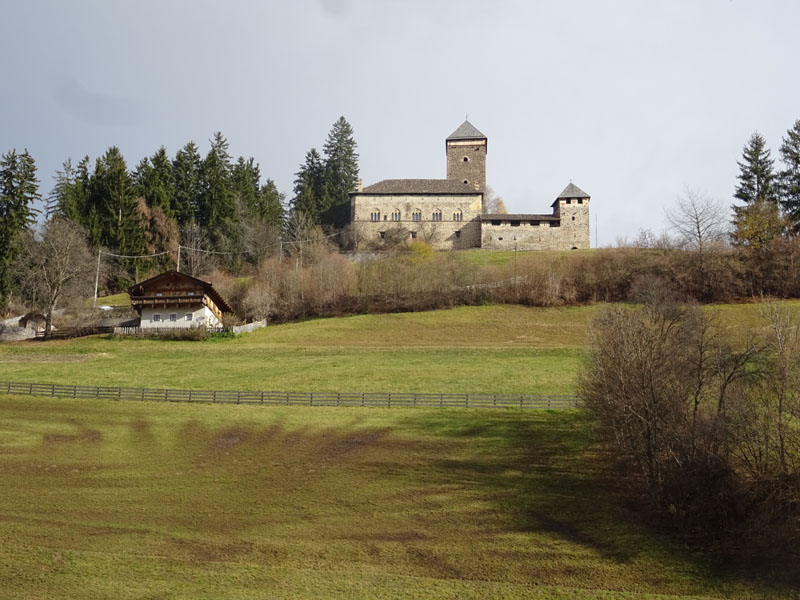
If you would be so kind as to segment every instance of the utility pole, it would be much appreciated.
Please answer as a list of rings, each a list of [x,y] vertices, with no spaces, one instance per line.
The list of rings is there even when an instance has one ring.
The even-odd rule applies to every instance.
[[[94,307],[98,306],[97,305],[98,293],[99,279],[100,259],[102,251],[98,247],[98,255],[96,273],[94,292]]]
[[[179,272],[180,272],[180,267],[181,251],[181,247],[182,246],[178,245],[177,260],[177,264],[176,271]]]

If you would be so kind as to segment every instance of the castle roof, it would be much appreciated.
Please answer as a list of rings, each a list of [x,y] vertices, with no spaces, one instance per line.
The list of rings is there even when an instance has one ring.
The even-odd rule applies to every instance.
[[[451,135],[446,138],[448,140],[458,140],[481,139],[487,139],[485,135],[478,130],[466,119]]]
[[[564,188],[564,189],[561,193],[556,199],[589,198],[591,197],[578,187],[571,182]]]
[[[469,185],[457,180],[441,179],[386,179],[365,187],[358,193],[378,195],[477,195],[482,194]]]
[[[481,214],[479,218],[482,221],[492,221],[496,220],[503,221],[556,221],[560,220],[560,217],[552,214],[523,214],[492,213],[488,214]]]

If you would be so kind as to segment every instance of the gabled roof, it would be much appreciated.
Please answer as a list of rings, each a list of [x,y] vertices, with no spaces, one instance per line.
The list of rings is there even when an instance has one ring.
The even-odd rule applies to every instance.
[[[231,308],[221,295],[213,287],[211,283],[179,272],[175,270],[169,270],[143,281],[139,282],[128,288],[128,292],[131,297],[143,296],[143,287],[161,280],[173,279],[177,278],[196,283],[203,288],[204,294],[210,297],[219,309],[224,312],[233,312]]]
[[[466,119],[451,135],[446,138],[448,140],[457,140],[480,139],[487,139],[485,135],[478,130]]]
[[[387,179],[363,188],[363,190],[353,194],[376,195],[480,195],[481,193],[469,185],[457,180],[443,179]]]
[[[564,188],[564,189],[561,193],[556,199],[589,198],[591,197],[578,187],[571,182]]]

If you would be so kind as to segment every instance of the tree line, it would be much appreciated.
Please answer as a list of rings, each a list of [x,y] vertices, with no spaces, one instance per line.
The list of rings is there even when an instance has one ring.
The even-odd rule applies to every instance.
[[[203,157],[196,143],[190,140],[171,157],[163,146],[130,169],[119,148],[114,145],[93,161],[87,154],[76,163],[69,157],[55,175],[53,188],[44,200],[43,235],[52,221],[67,221],[81,231],[90,250],[118,256],[104,283],[110,291],[123,289],[136,279],[176,264],[178,245],[198,250],[200,255],[186,255],[182,270],[198,276],[210,264],[203,256],[213,255],[227,271],[238,272],[248,264],[255,265],[269,255],[277,255],[285,246],[303,238],[306,230],[317,226],[333,231],[343,228],[349,220],[349,192],[354,188],[358,173],[357,152],[352,128],[343,116],[335,122],[324,145],[324,160],[315,149],[310,150],[296,177],[293,199],[288,203],[271,178],[262,179],[261,167],[253,157],[232,157],[226,137],[220,131],[213,134],[208,152]],[[42,198],[35,160],[28,151],[10,150],[0,159],[0,306],[14,290],[24,291],[21,256],[31,243],[43,240],[30,237],[41,211],[37,208]],[[146,262],[132,257],[160,255]]]

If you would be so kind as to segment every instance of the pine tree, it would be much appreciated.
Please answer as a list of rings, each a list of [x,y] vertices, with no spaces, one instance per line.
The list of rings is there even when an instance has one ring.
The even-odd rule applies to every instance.
[[[734,230],[732,237],[734,244],[763,247],[780,234],[781,222],[778,207],[778,189],[771,156],[765,139],[756,131],[743,149],[743,161],[737,161],[740,171],[738,177],[739,183],[736,187],[734,197],[745,203],[745,206],[733,206],[734,216],[733,220]]]
[[[321,157],[316,149],[312,148],[306,155],[304,163],[296,174],[294,185],[294,197],[292,201],[292,211],[301,213],[315,224],[320,224],[322,216],[331,206],[326,177],[326,169]]]
[[[734,197],[748,204],[761,200],[772,202],[777,202],[777,192],[775,175],[770,151],[766,146],[766,140],[756,131],[752,136],[743,150],[743,162],[737,162],[741,172],[738,176],[739,184],[736,188]]]
[[[330,197],[330,205],[321,216],[321,223],[340,229],[348,223],[350,218],[350,199],[349,194],[354,190],[357,183],[359,174],[357,146],[353,136],[353,129],[342,115],[334,124],[330,132],[323,148],[326,159],[325,164],[325,176],[327,184],[327,192]]]
[[[172,165],[163,146],[151,157],[143,159],[139,164],[133,177],[136,195],[144,198],[149,207],[159,207],[167,217],[172,216],[172,206],[175,193],[175,183]]]
[[[222,229],[228,220],[234,216],[235,212],[233,190],[231,184],[231,160],[228,150],[228,142],[221,133],[217,132],[211,142],[211,148],[202,164],[200,172],[200,194],[197,219],[201,226],[207,230],[215,247],[220,249],[224,236]]]
[[[790,227],[795,234],[800,234],[800,120],[797,120],[792,128],[787,131],[787,136],[783,138],[780,150],[781,159],[785,168],[779,172],[780,204],[790,223]]]
[[[278,191],[277,187],[272,179],[267,179],[266,183],[260,188],[254,209],[255,214],[263,221],[271,225],[278,225],[282,222],[284,214],[284,209],[283,204],[285,200],[285,195]]]
[[[46,219],[59,218],[71,220],[80,224],[83,207],[76,195],[76,170],[73,166],[70,157],[62,165],[62,170],[56,171],[55,184],[46,201]]]
[[[38,189],[39,182],[36,176],[36,166],[33,158],[26,149],[22,154],[17,154],[16,149],[0,157],[0,300],[4,300],[12,288],[12,278],[11,267],[19,251],[22,234],[34,223],[37,211],[32,204],[41,198]]]
[[[188,142],[182,149],[178,151],[172,163],[175,192],[173,202],[173,212],[178,223],[181,227],[185,224],[198,218],[199,200],[201,194],[200,173],[202,162],[197,146],[194,142]]]
[[[97,159],[90,185],[89,203],[96,216],[99,228],[99,242],[108,247],[116,249],[120,254],[133,255],[141,254],[145,251],[144,236],[131,177],[127,169],[124,158],[117,147],[110,147],[103,156]]]

